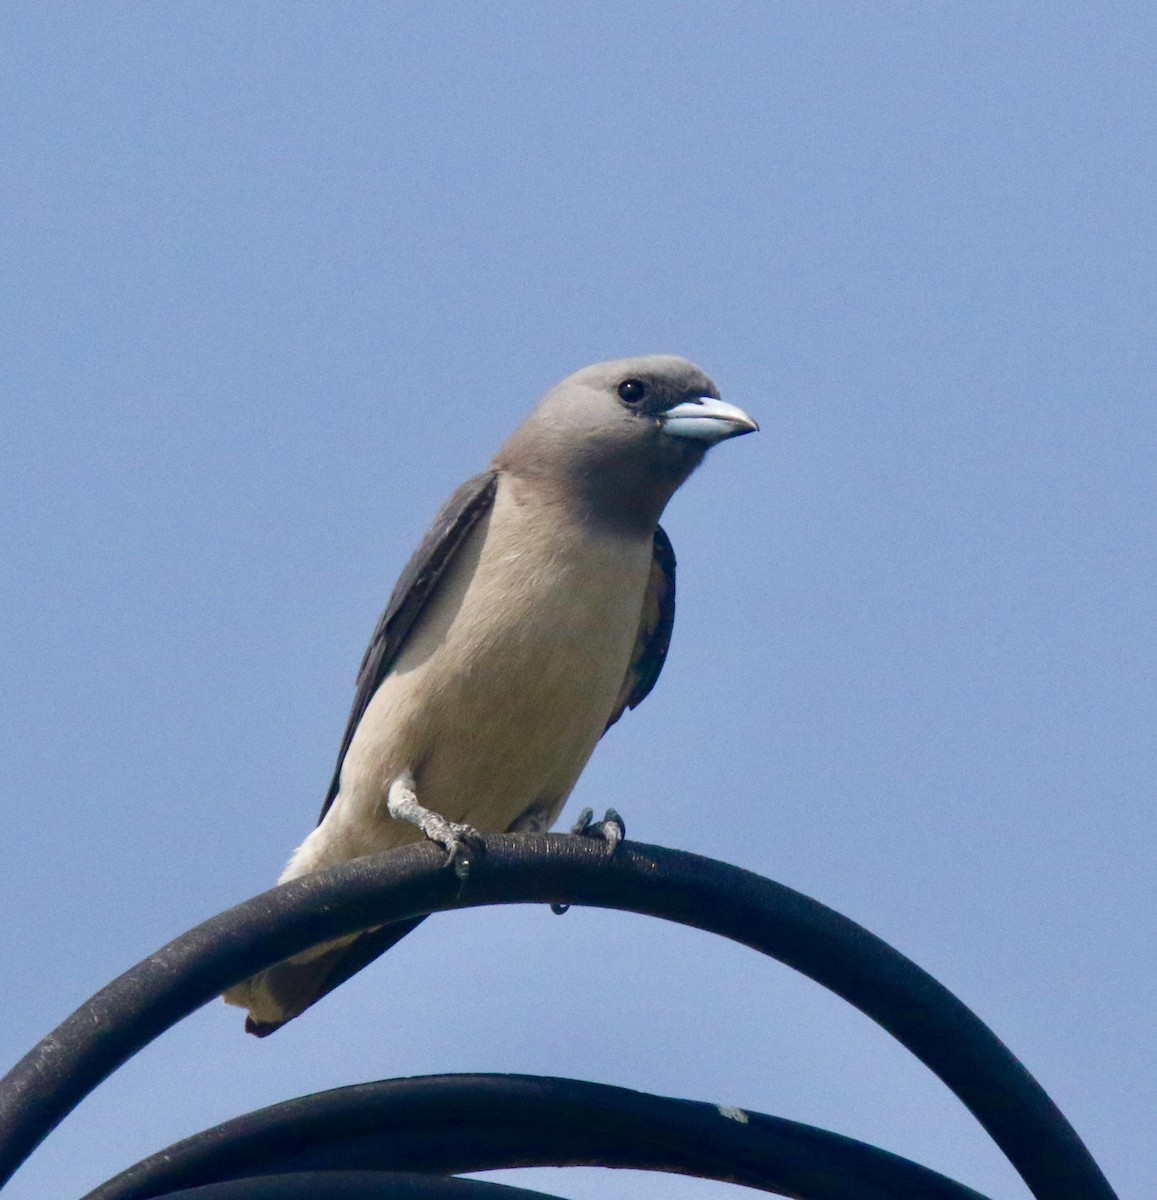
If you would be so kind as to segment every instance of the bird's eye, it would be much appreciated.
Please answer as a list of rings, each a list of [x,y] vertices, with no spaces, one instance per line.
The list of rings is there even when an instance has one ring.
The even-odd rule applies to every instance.
[[[647,390],[646,385],[638,379],[627,379],[618,386],[618,395],[625,403],[634,404],[639,402],[645,397]]]

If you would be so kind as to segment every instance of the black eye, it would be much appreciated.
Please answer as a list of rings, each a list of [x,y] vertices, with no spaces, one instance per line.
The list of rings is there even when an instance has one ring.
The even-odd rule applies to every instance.
[[[643,399],[647,392],[646,384],[637,379],[627,379],[618,386],[618,395],[625,402],[631,404],[637,403]]]

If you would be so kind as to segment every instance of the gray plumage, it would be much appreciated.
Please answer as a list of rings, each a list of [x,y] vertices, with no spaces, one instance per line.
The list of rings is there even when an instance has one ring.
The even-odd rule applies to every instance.
[[[685,359],[654,356],[588,366],[553,389],[500,449],[488,470],[455,490],[400,577],[363,660],[352,709],[318,826],[295,853],[280,881],[420,838],[417,827],[390,817],[386,797],[392,784],[404,780],[424,806],[448,819],[484,830],[546,829],[554,822],[602,733],[650,692],[663,666],[674,618],[675,558],[658,520],[667,501],[716,441],[757,428],[746,414],[722,402],[712,381]],[[225,1000],[249,1009],[246,1029],[262,1036],[279,1027],[381,953],[418,923],[414,921],[357,934],[276,965],[227,992]]]

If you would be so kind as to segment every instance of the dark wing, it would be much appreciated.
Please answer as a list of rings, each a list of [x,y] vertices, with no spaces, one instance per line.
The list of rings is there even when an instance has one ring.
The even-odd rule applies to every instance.
[[[356,694],[341,745],[334,773],[319,819],[324,818],[339,789],[341,768],[357,727],[375,692],[391,668],[441,576],[468,534],[492,505],[497,485],[498,473],[491,470],[467,480],[448,498],[400,576],[374,632],[358,673]]]
[[[672,544],[662,527],[657,527],[654,535],[652,564],[645,594],[637,638],[624,682],[606,728],[614,724],[627,708],[636,708],[653,688],[662,670],[670,642],[675,615],[676,561]]]

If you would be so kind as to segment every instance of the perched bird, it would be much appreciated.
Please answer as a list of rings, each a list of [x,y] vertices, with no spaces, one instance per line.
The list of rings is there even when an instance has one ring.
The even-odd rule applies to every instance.
[[[400,577],[362,662],[354,702],[318,826],[293,855],[280,882],[429,835],[459,857],[468,831],[545,830],[555,821],[602,733],[650,692],[663,666],[674,618],[675,560],[670,541],[657,523],[667,502],[715,443],[759,428],[741,409],[723,402],[714,383],[689,361],[672,356],[650,356],[590,365],[554,387],[500,449],[488,469],[454,491]],[[277,964],[226,992],[225,1000],[250,1010],[245,1029],[262,1037],[299,1014],[410,931],[415,920],[364,931]]]

